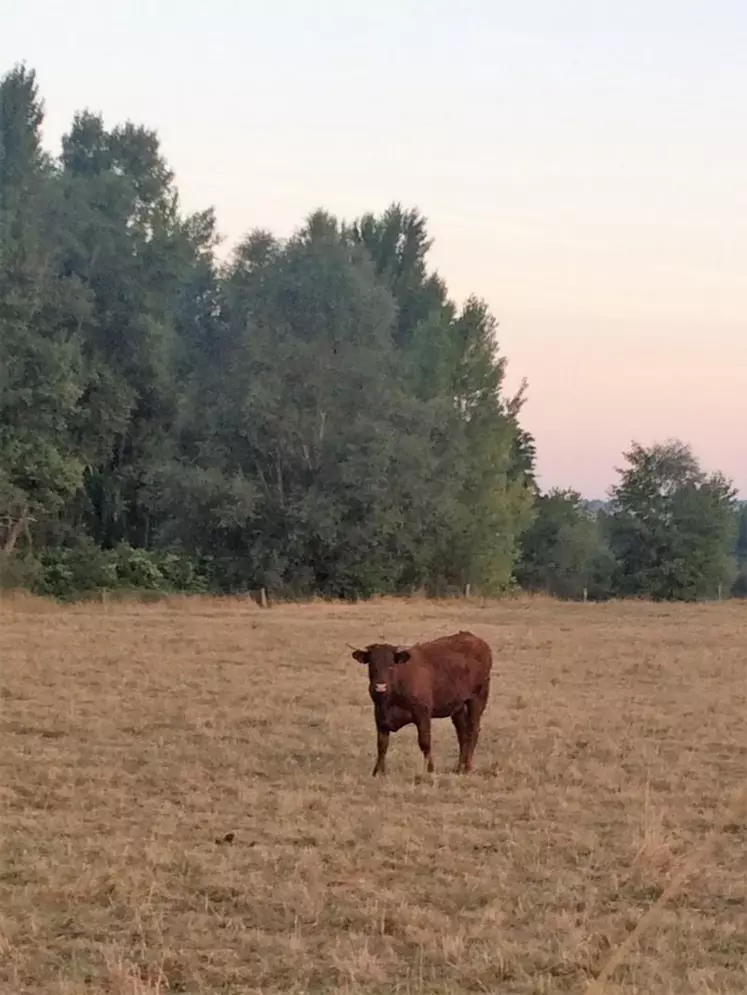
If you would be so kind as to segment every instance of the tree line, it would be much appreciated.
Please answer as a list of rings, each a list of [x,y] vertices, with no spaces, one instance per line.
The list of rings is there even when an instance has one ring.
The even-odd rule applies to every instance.
[[[128,122],[108,130],[99,114],[77,113],[56,157],[42,148],[43,106],[34,72],[19,64],[0,80],[0,585],[64,596],[105,588],[239,592],[263,587],[281,596],[357,597],[419,590],[442,595],[472,589],[497,595],[518,585],[567,597],[645,594],[656,597],[708,597],[726,586],[744,594],[747,522],[739,517],[731,484],[719,475],[705,476],[687,446],[633,447],[610,508],[595,513],[573,492],[540,493],[535,476],[536,444],[521,422],[526,386],[508,395],[493,313],[476,295],[459,307],[427,260],[431,243],[423,215],[397,205],[347,221],[316,210],[289,239],[254,229],[222,263],[214,211],[185,212],[155,131]]]

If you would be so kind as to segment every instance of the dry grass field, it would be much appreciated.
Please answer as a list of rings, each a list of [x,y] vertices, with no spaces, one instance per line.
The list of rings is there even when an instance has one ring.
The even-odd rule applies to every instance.
[[[264,610],[238,600],[176,599],[155,604],[54,605],[8,598],[0,602],[0,992],[57,995],[203,993],[581,993],[710,828],[747,774],[747,613],[744,606],[563,605],[547,601],[468,602],[378,601],[366,604],[279,606]],[[364,669],[352,661],[346,643],[426,639],[463,627],[482,635],[494,647],[494,682],[472,776],[453,775],[457,741],[448,719],[434,722],[435,776],[425,777],[413,727],[392,736],[387,779],[372,779],[375,737]],[[603,990],[610,993],[734,993],[747,991],[747,817],[743,811],[730,821],[685,887],[664,907]]]

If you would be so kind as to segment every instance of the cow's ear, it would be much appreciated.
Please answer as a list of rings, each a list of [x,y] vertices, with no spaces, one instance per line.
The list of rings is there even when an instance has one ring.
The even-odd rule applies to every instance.
[[[394,662],[398,664],[407,662],[410,658],[410,651],[406,648],[402,647],[398,647],[394,655]]]
[[[358,649],[355,649],[351,654],[354,659],[358,662],[362,664],[367,664],[369,661],[369,655],[367,651]]]

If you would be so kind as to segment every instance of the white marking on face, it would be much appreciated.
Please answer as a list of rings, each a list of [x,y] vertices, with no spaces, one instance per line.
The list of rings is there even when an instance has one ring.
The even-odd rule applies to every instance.
[[[386,683],[375,683],[374,688],[375,692],[380,693],[385,693],[388,687]]]

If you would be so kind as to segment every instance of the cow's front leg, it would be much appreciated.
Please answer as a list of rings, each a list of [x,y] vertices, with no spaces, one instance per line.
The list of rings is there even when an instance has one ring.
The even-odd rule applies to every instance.
[[[377,728],[377,758],[375,766],[373,770],[373,776],[379,774],[386,775],[386,761],[385,759],[389,744],[390,732]]]
[[[418,744],[423,755],[425,766],[427,773],[432,773],[434,769],[431,750],[431,718],[429,713],[425,712],[419,712],[414,715],[414,721],[417,728],[418,740]]]

